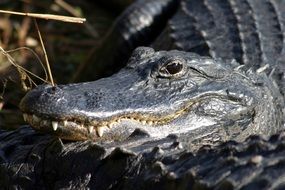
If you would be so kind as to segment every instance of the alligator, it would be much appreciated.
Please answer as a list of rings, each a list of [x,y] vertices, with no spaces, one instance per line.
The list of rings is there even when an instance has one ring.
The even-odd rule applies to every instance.
[[[105,43],[98,54],[97,63],[105,59],[106,63],[101,66],[102,70],[111,66],[120,71],[108,77],[91,82],[55,86],[42,85],[29,92],[22,100],[20,106],[24,118],[32,128],[26,126],[14,131],[0,131],[0,184],[2,188],[25,189],[156,189],[283,189],[284,185],[284,96],[284,47],[285,0],[244,0],[240,1],[226,0],[186,0],[182,1],[160,0],[138,0],[123,13],[107,35]],[[141,45],[151,45],[152,47],[135,47]]]

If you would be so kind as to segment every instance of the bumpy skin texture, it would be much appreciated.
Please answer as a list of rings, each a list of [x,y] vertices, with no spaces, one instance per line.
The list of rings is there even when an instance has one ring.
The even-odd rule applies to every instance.
[[[257,103],[257,115],[262,116],[255,122],[250,121],[251,126],[259,126],[263,121],[267,121],[264,126],[253,131],[251,127],[246,128],[245,133],[240,132],[240,125],[234,125],[230,122],[226,123],[229,128],[225,132],[219,126],[210,126],[186,133],[159,138],[154,137],[148,132],[137,130],[130,134],[128,138],[119,141],[85,142],[64,142],[46,134],[40,134],[27,127],[11,132],[0,131],[0,187],[17,189],[18,188],[31,189],[35,188],[56,189],[62,188],[71,189],[164,189],[244,189],[284,189],[284,133],[280,132],[265,140],[261,135],[252,137],[241,143],[230,141],[214,147],[202,145],[207,144],[218,144],[225,140],[233,139],[238,134],[245,134],[239,141],[254,133],[262,133],[266,135],[282,128],[282,109],[284,109],[282,98],[276,91],[276,87],[269,77],[265,77],[263,70],[265,64],[269,64],[269,72],[276,67],[280,73],[274,74],[281,86],[284,68],[280,63],[284,60],[284,18],[285,0],[262,1],[258,0],[241,0],[237,1],[229,0],[185,0],[180,3],[180,7],[157,39],[152,45],[155,49],[163,49],[167,50],[175,48],[217,58],[235,59],[244,64],[243,68],[235,67],[240,75],[236,88],[232,85],[234,89],[246,89],[241,87],[251,81],[250,90],[255,98],[260,97],[266,99]],[[22,109],[27,112],[36,113],[39,109],[36,103],[30,102],[34,106],[29,107],[25,103],[33,100],[26,97],[22,104]],[[71,113],[66,107],[60,107],[64,110],[57,109],[56,113],[52,111],[51,118],[58,119]],[[61,88],[69,90],[68,86],[54,88],[46,87],[39,87],[47,90],[49,95],[53,93],[60,97]],[[263,75],[265,80],[261,83],[257,79]],[[267,89],[264,95],[262,89],[264,84]],[[51,99],[58,100],[55,96],[51,95]],[[84,113],[77,118],[85,118]],[[141,36],[136,33],[130,33],[134,36]],[[84,104],[80,104],[74,106],[79,108]],[[123,38],[123,44],[129,40]],[[263,120],[263,116],[272,118]],[[53,103],[47,97],[48,103]],[[238,126],[236,132],[233,126]],[[243,85],[242,80],[248,81]],[[246,71],[248,75],[242,76]],[[38,95],[35,89],[34,93]]]
[[[258,1],[260,0],[243,0],[239,1],[227,0],[202,0],[200,1],[194,0],[181,1],[180,8],[173,18],[169,22],[162,36],[164,38],[159,38],[154,45],[157,49],[163,49],[168,50],[173,48],[196,53],[200,55],[208,55],[215,58],[223,58],[230,59],[235,58],[239,63],[248,64],[252,67],[257,68],[265,64],[275,65],[284,58],[284,20],[285,2],[282,0]],[[165,38],[169,40],[161,40]]]
[[[135,128],[142,128],[153,137],[162,137],[174,133],[191,133],[198,137],[203,136],[217,136],[221,140],[234,139],[239,141],[251,134],[271,134],[280,130],[283,126],[283,116],[282,109],[284,105],[283,99],[275,85],[265,74],[252,71],[242,67],[234,61],[230,60],[226,61],[204,57],[192,53],[173,50],[169,51],[155,51],[151,48],[140,47],[134,50],[127,66],[115,75],[92,82],[58,86],[54,87],[48,86],[42,86],[31,91],[22,99],[20,107],[23,112],[29,114],[28,121],[35,129],[57,135],[63,139],[74,140],[84,140],[88,139],[95,140],[126,139]],[[97,135],[96,131],[103,127],[107,128],[103,135]],[[54,130],[51,120],[58,123],[58,128]],[[89,126],[95,127],[93,131],[88,130]],[[146,124],[141,124],[140,120],[146,120]],[[111,124],[120,119],[115,125]],[[64,126],[63,121],[68,121]],[[153,124],[147,124],[150,120]]]
[[[130,139],[128,150],[110,145],[100,145],[88,141],[63,144],[60,140],[52,136],[37,134],[29,127],[24,127],[12,132],[1,132],[0,137],[1,150],[0,183],[2,189],[95,189],[277,189],[284,189],[285,144],[284,131],[265,139],[260,136],[252,136],[242,143],[230,141],[215,147],[205,146],[194,153],[185,150],[184,143],[180,138],[174,136],[158,140],[147,141],[147,138],[140,138]],[[133,139],[137,143],[130,143]],[[6,162],[11,159],[14,162]]]

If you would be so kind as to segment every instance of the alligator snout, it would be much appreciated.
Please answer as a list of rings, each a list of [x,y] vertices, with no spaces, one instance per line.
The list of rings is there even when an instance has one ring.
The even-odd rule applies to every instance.
[[[63,113],[67,103],[65,100],[66,94],[60,87],[56,86],[44,85],[42,85],[30,91],[21,101],[20,105],[20,109],[25,113],[32,114],[36,114],[40,116],[49,115],[53,115],[53,117],[57,117]],[[56,111],[59,114],[55,114],[55,109]]]

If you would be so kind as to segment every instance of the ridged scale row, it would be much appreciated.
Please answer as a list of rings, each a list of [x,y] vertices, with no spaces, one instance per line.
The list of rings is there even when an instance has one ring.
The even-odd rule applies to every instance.
[[[180,10],[170,22],[168,26],[171,30],[170,34],[175,47],[186,51],[195,52],[202,55],[208,55],[217,58],[231,59],[235,58],[238,62],[248,65],[257,69],[266,64],[274,65],[281,56],[284,44],[284,13],[285,1],[275,0],[266,1],[252,0],[241,0],[237,1],[233,0],[203,0],[199,1],[193,0],[182,2]]]
[[[35,185],[48,188],[66,188],[73,189],[80,188],[117,189],[131,189],[135,188],[144,189],[239,189],[284,189],[285,165],[285,131],[267,138],[260,136],[252,136],[242,143],[230,141],[218,146],[205,145],[195,152],[187,152],[185,148],[187,144],[180,142],[179,137],[173,136],[160,140],[145,141],[144,143],[122,145],[116,148],[109,144],[96,144],[88,141],[84,142],[64,143],[58,139],[47,135],[35,134],[29,127],[22,127],[14,132],[0,132],[0,142],[1,146],[0,157],[0,186],[8,185],[12,186],[16,184],[24,188],[31,188]],[[7,164],[7,160],[14,160]],[[20,167],[17,163],[24,163]]]

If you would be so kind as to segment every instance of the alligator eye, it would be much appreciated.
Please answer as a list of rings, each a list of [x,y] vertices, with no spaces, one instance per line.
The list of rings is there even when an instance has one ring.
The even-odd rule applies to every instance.
[[[171,77],[179,75],[183,73],[182,71],[184,70],[184,64],[179,60],[174,60],[176,61],[172,61],[166,64],[159,69],[159,72],[162,77]]]

